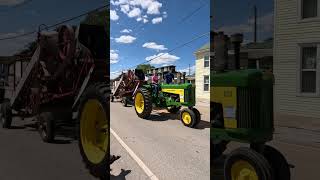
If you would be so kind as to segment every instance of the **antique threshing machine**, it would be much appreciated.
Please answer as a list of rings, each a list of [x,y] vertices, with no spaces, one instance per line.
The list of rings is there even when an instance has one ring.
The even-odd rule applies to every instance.
[[[59,126],[70,125],[77,130],[79,138],[79,148],[84,161],[91,174],[97,177],[106,178],[109,176],[109,165],[119,157],[109,156],[109,115],[110,108],[109,104],[110,94],[108,57],[109,57],[108,49],[109,44],[104,26],[91,25],[81,24],[79,27],[73,27],[64,25],[52,31],[39,31],[37,47],[32,57],[24,71],[20,80],[17,84],[13,83],[13,92],[5,93],[9,95],[5,101],[1,104],[1,120],[3,128],[10,128],[13,116],[26,117],[34,117],[38,130],[43,141],[48,142],[53,142]]]
[[[218,33],[214,39],[214,50],[216,58],[211,76],[211,121],[212,125],[211,130],[211,144],[212,150],[211,155],[213,159],[213,171],[215,171],[215,162],[222,158],[227,145],[231,141],[249,144],[250,148],[242,147],[237,149],[228,154],[224,162],[224,178],[227,180],[238,180],[242,179],[253,180],[290,180],[290,168],[284,156],[274,148],[265,144],[273,139],[274,126],[273,107],[273,75],[256,69],[240,70],[240,45],[242,41],[242,34],[234,34],[230,39],[234,47],[234,64],[233,68],[226,69],[228,62],[233,61],[228,58],[228,44],[229,38],[222,33]]]

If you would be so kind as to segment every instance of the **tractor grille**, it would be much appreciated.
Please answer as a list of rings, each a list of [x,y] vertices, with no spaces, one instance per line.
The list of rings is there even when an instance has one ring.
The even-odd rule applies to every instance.
[[[238,128],[273,128],[273,105],[272,89],[260,88],[241,88],[239,87],[237,91],[237,124]]]

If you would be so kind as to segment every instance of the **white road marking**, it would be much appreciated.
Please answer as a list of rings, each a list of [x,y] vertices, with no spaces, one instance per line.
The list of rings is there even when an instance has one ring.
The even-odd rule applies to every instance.
[[[122,140],[115,132],[116,131],[112,131],[114,130],[110,128],[110,130],[112,134],[118,141],[122,146],[130,155],[137,163],[143,170],[151,180],[159,180],[155,175],[143,162]]]

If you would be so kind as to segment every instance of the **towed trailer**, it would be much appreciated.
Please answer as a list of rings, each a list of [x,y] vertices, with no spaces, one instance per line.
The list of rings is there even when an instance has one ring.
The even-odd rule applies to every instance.
[[[36,121],[36,126],[43,141],[49,143],[54,142],[57,128],[61,125],[72,125],[77,133],[75,133],[79,139],[79,147],[82,158],[91,174],[97,177],[107,177],[109,164],[116,160],[119,157],[109,156],[109,109],[110,95],[109,74],[107,46],[107,35],[103,26],[81,24],[80,26],[74,27],[63,25],[53,31],[44,31],[40,32],[37,40],[37,47],[31,58],[27,60],[27,64],[21,62],[20,76],[16,74],[18,60],[14,60],[13,75],[9,73],[6,79],[14,79],[9,81],[9,86],[2,86],[5,94],[1,106],[1,119],[2,127],[10,129],[14,115],[22,118],[31,117]],[[6,65],[6,68],[11,67]]]

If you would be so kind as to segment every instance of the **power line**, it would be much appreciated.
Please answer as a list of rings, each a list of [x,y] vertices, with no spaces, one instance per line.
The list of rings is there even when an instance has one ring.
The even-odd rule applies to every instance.
[[[180,24],[186,20],[191,17],[197,12],[204,7],[206,7],[204,6],[208,3],[207,2],[203,2],[205,3],[203,4],[199,7],[183,18],[178,24]]]
[[[198,36],[197,36],[189,41],[186,42],[170,50],[166,53],[164,53],[151,59],[132,67],[133,68],[139,65],[147,63],[152,61],[153,60],[158,58],[164,55],[174,51],[183,47],[197,40],[210,34],[210,32],[207,32],[202,34]],[[130,67],[129,69],[131,69]]]
[[[191,17],[195,14],[201,9],[207,5],[207,4],[208,3],[203,1],[203,4],[199,7],[187,14],[186,16],[182,17],[180,21],[178,21],[179,26],[181,24]],[[135,33],[136,35],[142,31],[142,27],[146,24],[141,24],[143,25],[135,27],[135,29],[138,27],[139,27],[139,30]]]
[[[87,12],[74,17],[72,17],[68,19],[64,20],[52,25],[48,26],[46,26],[46,29],[50,29],[65,23],[79,18],[83,16],[87,15],[93,12],[98,11],[105,8],[109,6],[109,4],[106,5],[102,6],[101,6],[92,10],[91,10]],[[33,30],[35,31],[32,31],[18,35],[4,38],[0,38],[0,41],[5,40],[15,39],[18,38],[31,35],[37,33],[37,31]]]

